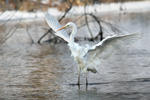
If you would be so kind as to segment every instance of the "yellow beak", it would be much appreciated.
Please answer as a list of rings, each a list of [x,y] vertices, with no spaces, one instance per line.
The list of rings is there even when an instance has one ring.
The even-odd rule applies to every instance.
[[[66,26],[64,26],[56,30],[56,32],[66,28]]]

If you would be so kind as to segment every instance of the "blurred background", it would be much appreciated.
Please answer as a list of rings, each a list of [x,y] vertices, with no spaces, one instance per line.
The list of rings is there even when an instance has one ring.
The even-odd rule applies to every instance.
[[[1,0],[0,3],[0,11],[10,10],[14,10],[29,11],[43,10],[43,11],[47,10],[48,7],[55,7],[59,9],[60,10],[66,10],[64,9],[68,8],[68,2],[72,2],[73,0]],[[79,6],[87,4],[91,5],[94,4],[98,3],[97,4],[105,3],[120,2],[135,1],[143,1],[141,0],[74,0],[73,4],[74,5]]]

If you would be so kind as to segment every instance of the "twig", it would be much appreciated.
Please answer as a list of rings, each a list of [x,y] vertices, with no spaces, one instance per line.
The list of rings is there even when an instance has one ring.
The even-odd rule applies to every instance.
[[[48,31],[47,29],[47,32],[42,35],[37,42],[39,45],[41,41],[47,34],[52,32],[52,31],[51,27]]]
[[[34,41],[30,33],[29,32],[29,28],[27,24],[26,26],[26,30],[27,34],[29,37],[31,41],[31,43],[34,43]]]
[[[12,36],[19,26],[20,25],[16,26],[14,30],[13,29],[13,32],[11,28],[7,33],[7,34],[6,38],[4,38],[0,41],[3,43],[4,43]],[[11,33],[11,31],[12,31],[12,32]]]
[[[94,40],[92,32],[89,26],[88,20],[87,16],[86,9],[87,4],[85,3],[84,9],[85,21],[90,34],[92,40]]]
[[[74,0],[71,2],[69,0],[69,5],[70,5],[68,9],[66,10],[64,14],[59,20],[60,23],[61,21],[67,14],[71,9],[73,4]]]
[[[103,40],[103,33],[102,26],[100,22],[96,16],[92,14],[88,14],[91,16],[95,19],[99,26],[100,31],[98,32],[100,33],[94,38],[98,38],[98,35],[101,36],[100,39],[101,40]]]
[[[109,22],[103,20],[99,20],[102,22],[106,24],[107,25],[109,25],[113,32],[121,33],[122,32],[121,29],[129,33],[130,33],[128,30],[122,27],[115,24],[115,25]],[[120,29],[119,30],[119,28],[120,28]]]
[[[19,26],[19,24],[17,25],[16,24],[14,29],[15,30],[11,29],[6,33],[5,38],[2,39],[1,42],[4,43],[13,35],[18,28]],[[6,23],[2,24],[3,25],[4,25],[9,22],[8,21],[10,21],[11,19],[11,18],[8,20],[7,21]],[[20,23],[22,19],[19,19],[18,22],[19,23]],[[17,13],[16,11],[15,15]],[[13,13],[13,15],[14,15],[14,14]]]

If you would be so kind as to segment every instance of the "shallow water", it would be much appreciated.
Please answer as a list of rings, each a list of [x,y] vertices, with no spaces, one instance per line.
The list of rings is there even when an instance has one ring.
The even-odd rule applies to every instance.
[[[120,49],[116,48],[115,53],[105,59],[101,59],[97,60],[97,65],[95,65],[98,70],[98,74],[89,74],[88,77],[89,84],[87,88],[85,85],[85,75],[81,75],[81,85],[80,90],[77,85],[69,85],[77,83],[77,71],[76,64],[73,59],[70,55],[70,51],[65,43],[55,44],[57,45],[52,44],[44,43],[40,45],[35,43],[31,44],[30,39],[26,35],[20,34],[23,33],[21,29],[17,31],[15,35],[10,39],[5,44],[0,47],[0,100],[149,100],[150,98],[150,45],[149,47],[150,37],[149,31],[150,25],[150,20],[149,13],[137,14],[132,14],[122,15],[120,20],[114,19],[119,16],[104,17],[105,19],[116,22],[118,25],[123,26],[131,32],[140,32],[144,33],[136,42],[128,44],[128,43],[124,46],[120,42]],[[35,33],[31,36],[35,36],[35,40],[38,39],[37,31],[43,31],[37,28],[30,31]]]

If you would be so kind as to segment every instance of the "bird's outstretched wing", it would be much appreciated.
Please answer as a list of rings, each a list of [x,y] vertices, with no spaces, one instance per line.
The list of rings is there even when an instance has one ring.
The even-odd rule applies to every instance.
[[[62,26],[55,17],[54,19],[54,16],[53,16],[47,12],[45,15],[45,18],[47,23],[50,27],[50,28],[54,29],[52,30],[56,32],[55,34],[60,37],[64,39],[65,41],[69,42],[69,36],[65,30],[66,29],[61,30],[57,32],[56,31],[58,29],[62,27]]]
[[[141,36],[139,33],[135,33],[133,34],[121,35],[117,35],[109,36],[104,39],[100,42],[90,48],[86,56],[87,60],[86,58],[87,62],[92,62],[99,59],[104,59],[108,57],[110,57],[108,56],[112,54],[110,53],[116,52],[114,51],[118,52],[125,47],[124,45],[132,44],[133,42],[138,40]]]
[[[132,34],[118,35],[107,36],[107,37],[98,43],[93,46],[89,49],[89,52],[93,52],[91,51],[95,52],[96,49],[101,49],[101,51],[105,49],[106,49],[106,47],[110,46],[108,45],[112,45],[112,46],[118,42],[121,41],[119,42],[123,41],[128,42],[132,42],[132,40],[138,39],[136,38],[140,36],[140,33],[134,33]],[[128,40],[130,41],[127,41]]]

